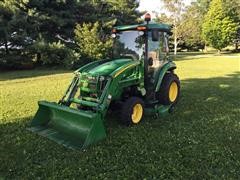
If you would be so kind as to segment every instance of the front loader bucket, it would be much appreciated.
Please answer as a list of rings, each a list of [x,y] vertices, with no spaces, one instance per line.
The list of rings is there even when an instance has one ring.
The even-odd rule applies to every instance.
[[[106,134],[105,129],[103,124],[103,120],[100,113],[93,113],[92,111],[88,111],[78,110],[54,103],[43,101],[38,102],[39,108],[34,118],[31,123],[29,130],[35,132],[40,135],[48,138],[52,140],[69,148],[76,149],[83,149],[90,145],[95,143],[100,140],[105,138]]]

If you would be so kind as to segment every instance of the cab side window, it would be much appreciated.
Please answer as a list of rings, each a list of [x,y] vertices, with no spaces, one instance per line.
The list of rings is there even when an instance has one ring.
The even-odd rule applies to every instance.
[[[168,52],[168,48],[167,39],[166,33],[162,32],[159,32],[159,40],[157,41],[152,41],[152,34],[153,33],[149,32],[148,39],[148,57],[153,63],[152,62],[152,67],[156,67],[154,68],[161,66],[161,65],[165,59]]]

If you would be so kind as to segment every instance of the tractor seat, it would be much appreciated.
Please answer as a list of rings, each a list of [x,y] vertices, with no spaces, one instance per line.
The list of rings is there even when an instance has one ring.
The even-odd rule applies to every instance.
[[[152,58],[153,62],[151,66],[150,65],[148,69],[149,73],[150,73],[154,72],[162,66],[163,63],[164,62],[159,60],[159,56],[157,52],[153,51],[151,51],[150,53],[149,51],[148,58]]]
[[[153,51],[149,53],[149,58],[152,58],[153,60],[153,61],[152,65],[148,67],[149,78],[150,78],[151,83],[155,85],[156,84],[158,80],[158,76],[161,68],[165,63],[167,61],[161,60],[159,60],[159,58],[156,52]]]

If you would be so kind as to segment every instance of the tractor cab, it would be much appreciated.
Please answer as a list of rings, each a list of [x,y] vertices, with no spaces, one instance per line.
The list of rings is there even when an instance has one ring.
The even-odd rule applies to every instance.
[[[146,24],[135,25],[119,26],[115,27],[112,32],[112,36],[114,39],[113,54],[113,58],[119,59],[120,58],[130,58],[135,61],[140,61],[142,65],[144,72],[144,80],[146,89],[150,90],[156,87],[158,79],[157,77],[160,71],[164,64],[166,64],[169,60],[168,54],[169,52],[168,42],[168,38],[171,33],[171,26],[166,24],[151,24],[148,22],[152,19],[148,13],[145,17]]]

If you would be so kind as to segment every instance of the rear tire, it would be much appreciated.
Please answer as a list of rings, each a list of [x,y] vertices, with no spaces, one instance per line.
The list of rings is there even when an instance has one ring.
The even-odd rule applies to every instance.
[[[180,94],[180,83],[179,79],[177,75],[172,73],[166,73],[164,77],[162,83],[160,87],[159,94],[158,92],[157,96],[159,100],[160,104],[167,105],[174,104],[172,105],[176,104],[179,98]]]
[[[122,104],[121,118],[121,122],[126,125],[128,126],[130,125],[137,124],[142,120],[144,113],[144,103],[142,99],[137,97],[132,97],[130,98]]]

